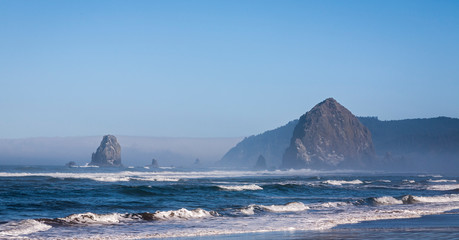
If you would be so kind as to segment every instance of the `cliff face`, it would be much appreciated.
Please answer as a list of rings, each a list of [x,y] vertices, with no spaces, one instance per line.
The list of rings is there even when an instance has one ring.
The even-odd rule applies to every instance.
[[[308,112],[301,117],[293,132],[289,147],[287,148],[283,157],[283,167],[288,168],[331,168],[339,166],[354,167],[360,167],[364,165],[364,160],[374,157],[374,149],[370,132],[352,113],[332,98],[330,98],[318,104]]]
[[[115,136],[111,135],[108,135],[104,136],[96,152],[92,154],[92,160],[90,164],[90,165],[103,166],[121,166],[121,148]]]

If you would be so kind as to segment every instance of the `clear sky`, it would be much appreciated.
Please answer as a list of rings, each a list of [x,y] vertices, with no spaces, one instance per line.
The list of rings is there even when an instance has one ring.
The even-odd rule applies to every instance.
[[[327,97],[333,97],[357,116],[376,116],[384,120],[444,116],[459,117],[459,1],[252,1],[101,1],[43,1],[0,0],[0,138],[102,135],[108,133],[120,135],[186,137],[232,137],[247,136],[275,128],[297,118]]]

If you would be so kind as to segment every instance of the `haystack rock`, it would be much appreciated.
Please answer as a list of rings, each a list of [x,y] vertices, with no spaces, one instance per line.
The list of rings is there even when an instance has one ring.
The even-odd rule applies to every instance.
[[[92,160],[90,164],[90,165],[103,166],[117,166],[115,167],[121,166],[121,149],[120,145],[117,141],[116,137],[112,135],[105,135],[102,140],[99,147],[98,147],[96,152],[92,154]]]
[[[331,97],[318,104],[300,118],[294,130],[289,146],[286,150],[283,157],[283,168],[304,168],[327,169],[341,167],[363,167],[366,160],[372,159],[374,155],[374,148],[370,131],[347,109]]]

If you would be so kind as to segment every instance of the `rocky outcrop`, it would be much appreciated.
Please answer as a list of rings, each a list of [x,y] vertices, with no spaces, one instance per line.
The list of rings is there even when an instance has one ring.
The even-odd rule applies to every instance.
[[[260,155],[258,158],[254,168],[257,170],[266,170],[267,168],[266,159],[262,156],[264,155]]]
[[[116,137],[112,135],[108,135],[104,136],[96,152],[92,154],[92,160],[90,164],[90,165],[103,166],[121,166],[121,149],[120,145],[117,141]]]
[[[153,157],[152,162],[150,166],[153,168],[159,168],[159,164],[157,160],[154,158]]]
[[[332,98],[330,98],[318,104],[300,118],[293,132],[289,147],[285,151],[282,164],[284,168],[332,168],[340,166],[351,167],[360,167],[364,165],[364,160],[374,157],[374,149],[370,132],[352,113]]]

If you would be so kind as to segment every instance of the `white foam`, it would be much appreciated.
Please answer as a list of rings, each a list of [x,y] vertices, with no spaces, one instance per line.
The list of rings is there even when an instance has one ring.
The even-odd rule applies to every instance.
[[[215,212],[211,212],[204,210],[200,208],[192,210],[191,211],[184,208],[182,208],[178,210],[164,211],[157,211],[152,215],[157,219],[165,220],[178,219],[185,219],[204,218],[209,217],[217,215],[219,215]]]
[[[95,165],[89,165],[89,163],[84,164],[86,165],[78,166],[81,168],[99,168],[99,166]]]
[[[224,190],[235,191],[252,190],[263,190],[263,188],[255,184],[251,184],[249,185],[219,185],[218,187]]]
[[[433,203],[444,203],[459,202],[459,194],[446,194],[448,195],[434,196],[412,196],[412,198],[414,201],[414,202]],[[403,200],[407,200],[409,197],[410,196],[405,196],[404,195]]]
[[[378,182],[382,182],[389,183],[392,181],[390,180],[380,179],[382,180],[377,180]]]
[[[343,202],[327,202],[323,203],[314,204],[308,205],[312,208],[336,208],[345,206],[352,205],[351,203]]]
[[[343,180],[327,180],[322,182],[322,183],[331,185],[340,186],[344,184],[362,184],[364,183],[360,180],[359,181],[358,179],[349,181]]]
[[[244,177],[269,176],[295,176],[299,175],[303,176],[321,173],[330,173],[328,172],[323,172],[304,169],[303,170],[279,171],[281,170],[273,171],[223,171],[219,170],[211,171],[191,171],[187,172],[173,171],[161,171],[157,172],[135,171],[124,171],[113,173],[96,172],[94,173],[74,173],[62,172],[28,173],[23,172],[19,173],[0,172],[0,177],[19,177],[38,176],[58,178],[90,179],[98,181],[106,181],[110,182],[117,181],[128,181],[132,180],[145,181],[177,181],[181,179],[213,178]],[[162,167],[162,169],[170,169],[173,167]],[[93,166],[85,166],[89,168]]]
[[[451,184],[449,185],[432,185],[427,187],[427,190],[445,191],[446,191],[459,189],[459,184]]]
[[[28,219],[26,220],[10,222],[5,224],[0,225],[0,237],[5,236],[3,237],[10,236],[8,237],[30,234],[35,232],[46,231],[52,228],[51,226],[32,219]]]
[[[394,197],[388,196],[384,196],[382,197],[374,198],[374,200],[377,204],[384,205],[390,205],[399,204],[403,204],[403,201],[401,200],[395,199]]]
[[[262,208],[272,212],[293,212],[304,211],[310,208],[304,204],[300,202],[291,202],[284,205],[272,205],[268,206],[260,205]]]
[[[418,177],[429,177],[440,178],[444,176],[440,175],[418,175]]]
[[[434,180],[430,179],[426,181],[429,181],[427,182],[438,183],[454,183],[458,181],[454,180],[442,179]]]
[[[403,181],[403,182],[408,183],[415,183],[415,180],[410,180],[406,179],[404,180]]]
[[[459,208],[459,194],[452,194],[432,197],[426,197],[410,196],[420,202],[416,204],[400,204],[369,206],[348,204],[345,208],[336,209],[330,208],[317,211],[291,211],[271,213],[266,207],[279,207],[292,209],[296,205],[301,208],[302,204],[297,202],[280,205],[265,206],[252,204],[240,212],[247,211],[248,215],[254,210],[267,211],[263,214],[258,214],[246,217],[234,217],[230,216],[210,217],[215,215],[208,211],[197,209],[191,211],[184,209],[173,211],[156,212],[156,218],[167,220],[177,220],[188,219],[179,223],[171,223],[170,221],[136,222],[129,223],[129,232],[126,232],[126,228],[116,228],[111,231],[105,231],[101,228],[99,233],[80,232],[77,238],[84,239],[92,238],[105,239],[141,239],[160,238],[195,237],[226,234],[255,233],[297,230],[301,231],[318,230],[326,230],[344,224],[352,224],[367,221],[390,219],[416,218],[425,215],[439,214]],[[75,235],[67,237],[58,235],[63,231],[55,231],[55,235],[44,235],[50,238],[74,239]],[[51,229],[45,233],[50,234]]]
[[[96,213],[86,212],[88,213],[74,214],[73,214],[64,218],[60,218],[58,219],[69,223],[80,224],[114,224],[119,223],[121,219],[124,219],[122,215],[118,213],[106,214],[94,214]]]

